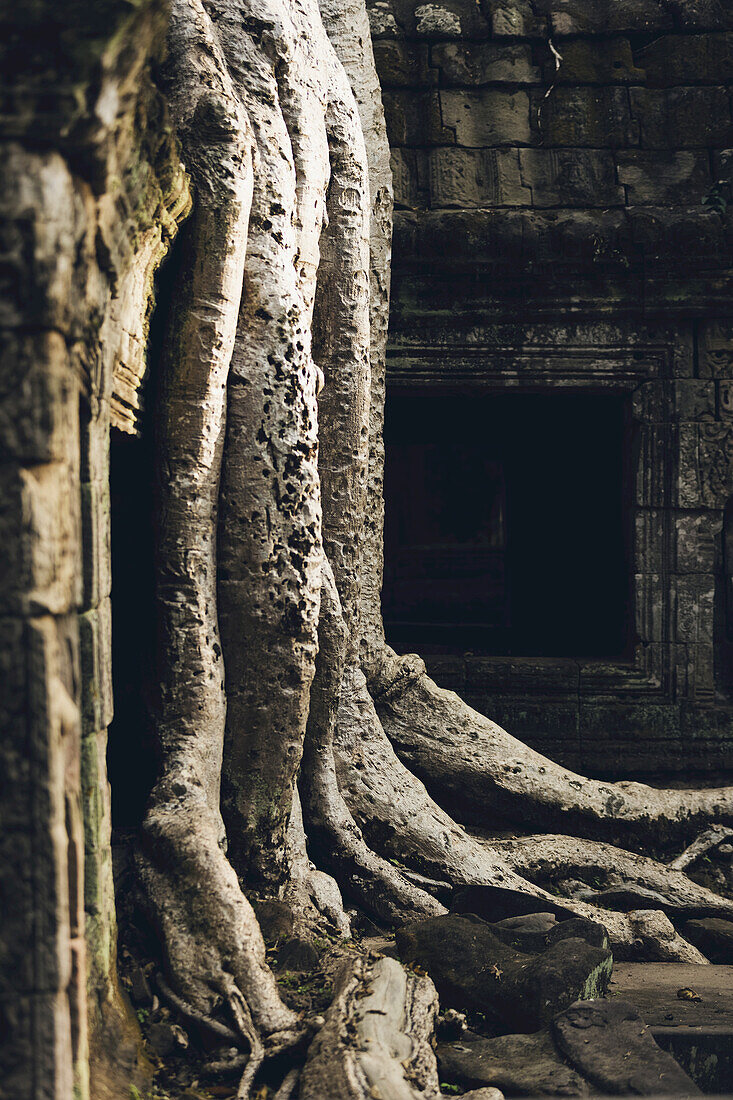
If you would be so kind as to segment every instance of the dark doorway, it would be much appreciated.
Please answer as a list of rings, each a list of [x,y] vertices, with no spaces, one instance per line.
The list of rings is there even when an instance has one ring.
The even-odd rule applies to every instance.
[[[495,394],[483,391],[459,394],[403,392],[389,394],[386,411],[385,532],[385,573],[383,605],[388,640],[400,651],[459,652],[536,656],[619,657],[627,650],[630,580],[628,523],[627,402],[617,395],[550,393]]]
[[[114,827],[134,827],[140,823],[157,771],[153,717],[155,681],[156,635],[152,508],[152,455],[151,432],[136,439],[112,428],[110,443],[110,496],[112,584],[112,665],[114,704],[114,718],[109,728],[107,763],[112,792],[112,819]]]

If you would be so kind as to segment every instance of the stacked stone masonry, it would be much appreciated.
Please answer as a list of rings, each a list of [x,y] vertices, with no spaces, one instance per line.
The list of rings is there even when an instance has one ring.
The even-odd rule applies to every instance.
[[[444,0],[373,0],[370,16],[392,150],[396,203],[391,334],[388,367],[390,392],[443,388],[452,392],[527,390],[626,394],[630,409],[633,637],[631,651],[615,662],[587,661],[578,652],[551,659],[501,658],[458,652],[428,659],[435,677],[524,740],[589,774],[658,778],[713,777],[733,768],[733,674],[730,668],[730,553],[725,553],[724,520],[733,489],[733,225],[730,218],[733,163],[733,7],[717,0]]]

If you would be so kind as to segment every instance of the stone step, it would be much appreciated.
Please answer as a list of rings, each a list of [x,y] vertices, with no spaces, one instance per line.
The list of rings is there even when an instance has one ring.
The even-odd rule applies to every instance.
[[[703,965],[672,963],[615,963],[608,992],[609,998],[620,997],[635,1004],[660,1047],[671,1053],[698,1086],[706,1093],[730,1094],[733,1089],[733,965]]]

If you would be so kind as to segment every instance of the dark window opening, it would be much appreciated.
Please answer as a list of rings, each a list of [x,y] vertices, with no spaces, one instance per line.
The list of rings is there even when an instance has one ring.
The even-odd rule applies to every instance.
[[[627,400],[617,395],[550,393],[433,393],[401,391],[388,396],[385,431],[385,568],[383,605],[388,640],[398,651],[457,652],[528,656],[622,657],[630,643],[629,616],[630,582]]]

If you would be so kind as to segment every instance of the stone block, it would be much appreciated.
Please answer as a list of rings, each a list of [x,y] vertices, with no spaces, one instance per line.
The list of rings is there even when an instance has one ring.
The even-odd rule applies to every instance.
[[[526,206],[531,205],[531,191],[522,183],[517,150],[470,150],[449,148],[432,150],[430,154],[430,204],[432,208],[451,207]]]
[[[696,379],[680,379],[673,381],[657,381],[645,383],[635,389],[632,400],[632,412],[636,420],[652,423],[663,423],[671,420],[692,422],[697,421],[714,420],[716,415],[716,399],[714,382]]]
[[[673,637],[676,642],[698,645],[703,644],[713,644],[713,618],[715,587],[715,580],[713,574],[687,574],[670,578],[669,584],[671,601],[671,622]]]
[[[392,150],[390,160],[393,185],[395,207],[416,210],[427,203],[427,191],[421,178],[427,174],[423,165],[427,163],[427,156],[424,151],[397,147]]]
[[[733,137],[730,108],[727,90],[722,87],[678,87],[667,89],[635,88],[629,90],[632,117],[639,128],[639,143],[645,149],[678,149],[713,146],[720,148],[730,144]]]
[[[415,9],[415,32],[420,36],[443,39],[448,38],[460,38],[462,34],[462,27],[460,15],[449,6],[444,4],[431,2],[418,5]]]
[[[672,695],[674,699],[709,699],[714,693],[714,650],[712,644],[694,645],[677,644],[672,647]]]
[[[383,92],[383,101],[388,135],[390,146],[421,146],[437,144],[452,144],[455,140],[455,129],[446,124],[441,117],[441,102],[436,91],[411,91],[400,89],[393,89]]]
[[[674,516],[674,525],[676,536],[675,569],[678,574],[712,574],[715,567],[716,545],[721,534],[722,518],[718,512],[676,512]]]
[[[645,261],[649,264],[661,263],[678,265],[680,256],[685,256],[686,263],[691,267],[697,263],[709,265],[711,255],[723,254],[726,246],[721,218],[704,206],[683,207],[655,206],[628,207],[628,224],[634,244],[643,250]]]
[[[525,186],[531,190],[532,204],[538,208],[559,206],[600,207],[620,206],[624,204],[624,192],[616,180],[612,153],[599,150],[557,150],[524,148],[519,150],[519,160],[522,180]]]
[[[645,426],[639,434],[639,451],[636,457],[635,482],[635,499],[638,506],[644,508],[663,508],[668,502],[667,480],[665,476],[665,471],[669,456],[672,452],[674,431],[669,425],[652,423]]]
[[[618,37],[599,40],[585,39],[569,40],[563,43],[560,52],[562,59],[558,68],[556,59],[547,48],[543,71],[545,83],[549,86],[553,84],[586,84],[595,85],[645,83],[645,72],[635,64],[629,39]]]
[[[618,150],[616,158],[619,183],[626,186],[628,205],[671,203],[681,205],[701,202],[712,184],[708,153],[700,151],[674,151]]]
[[[374,42],[374,59],[382,88],[395,87],[417,87],[430,85],[436,83],[437,71],[429,66],[428,45],[392,39],[381,39]]]
[[[533,64],[531,47],[527,44],[450,42],[436,44],[431,50],[431,64],[440,71],[441,82],[445,84],[469,86],[506,83],[519,84],[538,84],[541,80],[540,69]]]
[[[661,572],[664,567],[664,550],[666,543],[666,527],[667,513],[661,510],[644,508],[635,510],[634,521],[635,534],[634,553],[637,569],[641,572]]]
[[[634,577],[633,601],[635,620],[635,628],[637,639],[643,643],[660,641],[664,638],[666,623],[666,579],[656,573],[637,573]]]
[[[113,697],[111,671],[111,603],[109,599],[103,599],[98,607],[79,616],[80,646],[82,669],[82,713],[85,733],[106,728],[113,719]]]
[[[390,4],[387,0],[378,0],[367,7],[371,36],[375,42],[383,39],[400,37],[401,33]]]
[[[716,31],[733,30],[733,13],[727,0],[666,0],[669,9],[674,15],[676,24],[685,31]]]
[[[0,499],[4,502],[0,514],[0,542],[5,549],[0,561],[0,612],[62,613],[77,605],[81,596],[80,559],[80,526],[78,486],[67,465],[57,462],[37,465],[24,469],[0,467]]]
[[[662,87],[693,84],[700,82],[722,84],[733,80],[733,34],[724,34],[675,35],[658,38],[635,52],[635,62],[646,74],[646,84],[651,87]]]
[[[614,741],[637,741],[642,738],[662,742],[676,739],[679,735],[679,712],[676,706],[656,702],[622,703],[594,702],[590,700],[581,702],[579,713],[579,734],[581,738],[594,739],[612,737]]]
[[[440,686],[446,689],[461,692],[466,682],[466,665],[463,657],[457,656],[438,656],[434,655],[425,657],[426,668],[431,678]]]
[[[536,0],[534,5],[536,12],[549,15],[551,30],[556,35],[605,35],[620,32],[644,32],[671,29],[674,24],[667,5],[659,0],[616,0],[608,4],[590,3],[586,0]]]
[[[83,566],[83,608],[95,607],[111,590],[111,540],[110,517],[109,482],[105,480],[82,484],[81,489],[82,552]]]
[[[508,144],[528,144],[531,140],[529,114],[529,96],[523,91],[512,92],[490,89],[478,92],[446,90],[440,92],[440,107],[444,126],[455,134],[455,140],[458,145],[471,148]]]
[[[622,87],[577,87],[557,86],[545,100],[538,92],[533,99],[532,124],[545,144],[566,147],[586,146],[614,148],[639,145],[639,124],[631,116],[627,89]]]
[[[699,370],[702,377],[725,379],[733,380],[733,320],[702,321],[700,328],[698,345],[699,349]]]
[[[501,39],[524,38],[546,38],[548,24],[546,18],[537,14],[532,0],[486,0],[482,6],[489,14],[492,37]]]
[[[698,428],[699,452],[698,480],[701,502],[704,507],[723,506],[730,497],[733,484],[733,423],[724,423],[700,424]]]
[[[0,463],[12,461],[30,464],[67,460],[79,450],[78,410],[80,393],[78,380],[71,369],[64,339],[57,332],[45,332],[31,335],[6,331],[0,339]]]

